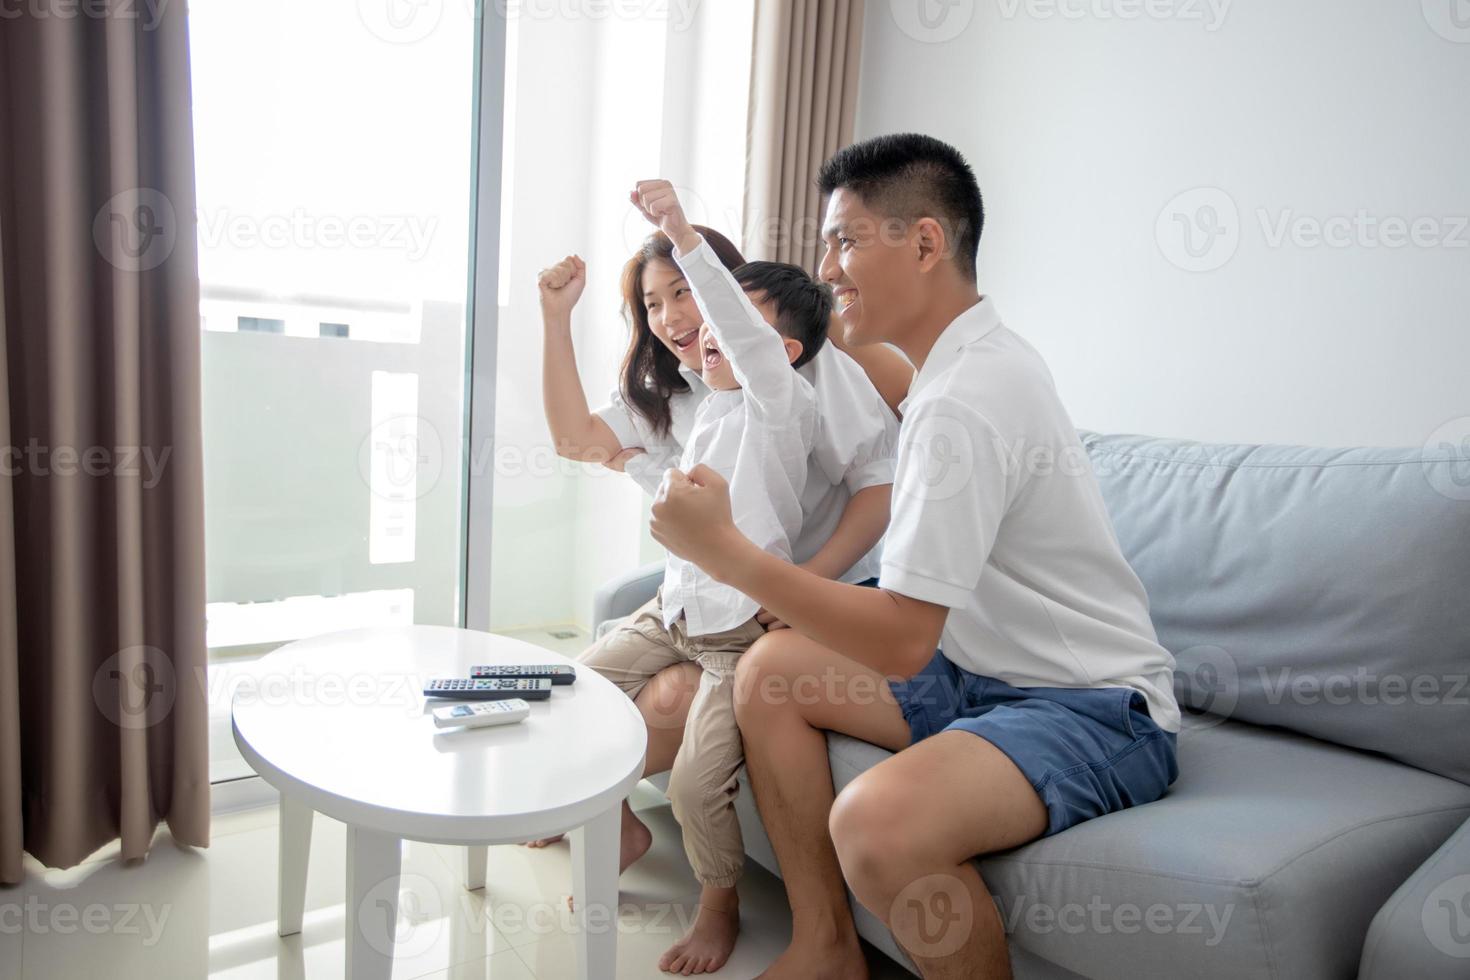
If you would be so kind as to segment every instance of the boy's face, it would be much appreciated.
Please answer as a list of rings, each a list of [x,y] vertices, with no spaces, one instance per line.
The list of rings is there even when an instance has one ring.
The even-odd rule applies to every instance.
[[[870,210],[854,192],[840,187],[830,196],[823,232],[826,248],[819,270],[820,279],[833,285],[835,306],[848,345],[899,341],[909,312],[919,308],[923,284],[913,229]]]
[[[711,390],[720,391],[739,389],[740,385],[728,360],[719,349],[713,333],[705,323],[700,326],[697,346],[702,360],[702,379]],[[778,318],[774,303],[753,292],[746,292],[766,322],[774,330]],[[783,337],[789,363],[800,356],[802,347],[798,341]]]

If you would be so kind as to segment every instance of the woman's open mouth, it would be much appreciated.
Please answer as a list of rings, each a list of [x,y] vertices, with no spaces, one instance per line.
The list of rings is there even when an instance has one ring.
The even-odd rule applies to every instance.
[[[687,353],[695,343],[698,337],[699,329],[695,328],[680,335],[671,337],[671,342],[680,354]]]

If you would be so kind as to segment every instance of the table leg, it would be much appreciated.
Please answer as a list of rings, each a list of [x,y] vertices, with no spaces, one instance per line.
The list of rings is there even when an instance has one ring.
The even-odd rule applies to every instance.
[[[618,874],[621,806],[617,805],[571,833],[574,902],[579,926],[578,949],[578,975],[581,980],[612,980],[616,969]]]
[[[347,830],[346,935],[346,976],[351,980],[390,980],[397,927],[399,878],[401,871],[401,840],[393,835],[349,825]]]
[[[464,887],[469,890],[477,890],[485,888],[487,871],[488,853],[488,846],[481,845],[465,847],[465,864]]]
[[[282,793],[279,806],[278,847],[278,935],[283,937],[302,932],[302,927],[312,829],[314,813],[307,805]]]

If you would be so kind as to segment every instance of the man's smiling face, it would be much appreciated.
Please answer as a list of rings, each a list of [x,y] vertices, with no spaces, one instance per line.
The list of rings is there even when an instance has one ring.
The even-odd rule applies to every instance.
[[[830,195],[823,231],[826,248],[820,267],[820,279],[833,285],[835,306],[847,343],[857,345],[897,340],[917,308],[923,283],[913,231],[900,220],[887,218],[868,208],[856,193],[841,186]]]

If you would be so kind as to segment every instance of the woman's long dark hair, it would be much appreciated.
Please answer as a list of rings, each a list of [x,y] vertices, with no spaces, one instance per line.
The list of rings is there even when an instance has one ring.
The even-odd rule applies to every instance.
[[[669,400],[674,393],[689,391],[689,385],[679,373],[679,360],[651,330],[643,294],[642,277],[647,266],[656,259],[674,264],[672,241],[660,231],[645,240],[638,252],[626,264],[622,273],[623,313],[631,328],[630,342],[621,370],[620,389],[626,404],[647,420],[654,431],[662,437],[668,434],[672,419]],[[723,234],[701,225],[694,225],[726,268],[732,272],[745,261],[738,249]]]

